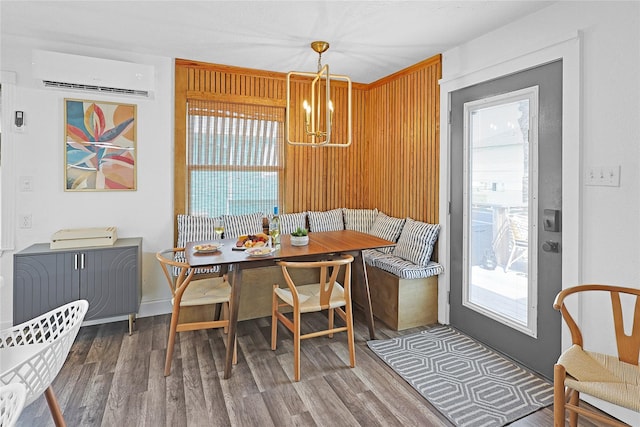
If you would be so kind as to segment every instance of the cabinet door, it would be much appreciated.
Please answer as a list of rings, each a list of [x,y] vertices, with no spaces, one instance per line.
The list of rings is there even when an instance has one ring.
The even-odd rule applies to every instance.
[[[87,251],[81,253],[84,258],[84,265],[80,272],[80,298],[89,300],[89,309],[85,319],[100,318],[138,312],[138,247],[126,247],[124,248],[112,248]]]
[[[76,264],[78,260],[75,253],[38,254],[15,256],[14,261],[14,308],[13,312],[14,326],[67,303],[78,299],[79,293],[79,271]]]

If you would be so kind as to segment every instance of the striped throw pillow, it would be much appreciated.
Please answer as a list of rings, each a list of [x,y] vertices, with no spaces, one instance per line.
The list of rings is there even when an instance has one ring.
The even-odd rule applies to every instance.
[[[280,215],[280,232],[282,235],[286,234],[290,234],[298,228],[306,228],[306,222],[307,212],[302,212],[300,213],[289,213]]]
[[[181,214],[177,216],[178,234],[176,247],[184,248],[187,242],[191,242],[205,240],[214,240],[218,239],[218,235],[214,232],[214,221],[216,218]],[[215,273],[219,271],[219,267],[215,267],[211,269],[197,268],[195,274],[204,274]],[[178,252],[173,259],[178,262],[186,262],[186,258],[184,252]],[[173,275],[177,277],[180,272],[179,268],[173,266]]]
[[[312,211],[308,212],[310,231],[315,232],[331,231],[344,230],[344,226],[342,208],[322,212]]]
[[[369,234],[394,242],[397,241],[401,233],[405,222],[405,218],[397,218],[388,216],[382,212],[378,212],[377,216],[370,229]],[[379,250],[385,253],[391,253],[395,248],[392,247],[388,248],[380,248]]]
[[[378,209],[350,209],[344,208],[343,210],[345,229],[368,233],[376,218],[378,213]]]
[[[185,247],[186,243],[189,242],[204,240],[212,240],[218,238],[214,230],[214,218],[179,214],[177,218],[178,232],[176,247]]]
[[[393,255],[397,256],[410,261],[418,265],[427,266],[431,258],[433,247],[438,237],[440,226],[439,224],[431,224],[414,220],[410,218],[407,218],[397,244],[393,251]]]
[[[239,215],[224,215],[224,223],[225,229],[224,234],[225,238],[236,238],[242,235],[256,234],[263,232],[263,215],[260,211],[255,213]]]

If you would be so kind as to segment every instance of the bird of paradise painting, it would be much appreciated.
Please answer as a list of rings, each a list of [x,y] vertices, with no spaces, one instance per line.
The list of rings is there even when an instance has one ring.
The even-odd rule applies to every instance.
[[[136,190],[136,105],[71,99],[65,99],[65,140],[66,144],[65,159],[65,178],[67,191],[132,190]]]

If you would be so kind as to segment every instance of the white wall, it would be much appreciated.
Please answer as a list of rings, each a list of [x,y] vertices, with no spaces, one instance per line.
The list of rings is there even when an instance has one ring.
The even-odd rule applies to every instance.
[[[573,153],[577,158],[564,160],[572,167],[568,178],[570,190],[578,194],[563,194],[564,198],[576,202],[572,217],[563,219],[567,229],[575,229],[567,246],[570,252],[563,254],[563,264],[576,269],[575,274],[563,275],[563,289],[580,283],[606,283],[639,288],[640,234],[640,180],[639,169],[640,151],[640,2],[559,2],[532,15],[443,53],[443,81],[445,88],[450,82],[474,75],[499,75],[513,71],[510,67],[527,57],[541,57],[544,50],[552,50],[579,33],[581,65],[575,78],[581,82],[581,87],[562,101],[569,105],[579,98],[578,111],[567,111],[567,115],[574,115],[579,128],[575,134],[579,140],[564,140],[565,144],[575,147]],[[590,300],[579,303],[581,327],[594,338],[588,344],[595,350],[615,351],[609,332],[611,326],[608,300]],[[582,175],[588,166],[621,165],[620,187],[585,187]],[[637,413],[602,404],[605,409],[633,425],[640,425],[640,418]],[[446,122],[442,122],[443,164],[446,170]],[[441,93],[442,111],[446,111],[447,93]],[[568,345],[566,333],[563,337],[563,348]],[[565,86],[574,85],[575,81],[564,81]],[[446,210],[441,212],[441,218],[447,217]],[[446,253],[440,252],[440,259],[445,259]],[[441,250],[446,252],[446,245],[441,244]],[[445,186],[441,194],[448,194]],[[446,173],[442,181],[446,186]],[[447,315],[441,312],[441,319]]]
[[[12,321],[13,253],[37,242],[49,242],[52,234],[62,228],[116,226],[120,237],[142,237],[143,243],[142,277],[143,281],[141,316],[170,311],[170,292],[153,254],[158,250],[171,247],[173,238],[173,60],[169,58],[130,54],[117,50],[110,51],[75,45],[55,44],[47,41],[2,36],[1,70],[16,72],[15,88],[3,87],[11,96],[3,97],[3,131],[2,203],[3,223],[13,220],[6,215],[12,208],[16,216],[26,212],[32,215],[32,229],[19,229],[15,218],[15,235],[13,247],[4,247],[0,260],[0,327],[10,326]],[[63,98],[76,98],[137,104],[137,191],[76,193],[64,191],[64,119]],[[156,88],[153,99],[42,89],[31,76],[31,53],[34,48],[154,65],[156,74]],[[26,129],[25,133],[14,133],[5,120],[16,110],[24,110]],[[19,179],[22,175],[33,177],[33,192],[19,192]]]

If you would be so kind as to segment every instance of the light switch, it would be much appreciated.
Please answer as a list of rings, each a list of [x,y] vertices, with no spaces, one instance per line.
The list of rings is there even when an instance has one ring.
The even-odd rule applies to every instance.
[[[586,169],[585,181],[586,185],[593,186],[603,186],[620,187],[620,166],[593,166]]]

